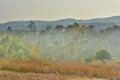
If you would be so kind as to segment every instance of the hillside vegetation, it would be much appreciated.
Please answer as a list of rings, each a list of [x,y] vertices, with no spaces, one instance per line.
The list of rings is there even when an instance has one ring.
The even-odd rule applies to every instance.
[[[108,60],[119,60],[119,51],[120,37],[119,39],[120,27],[116,25],[115,25],[112,27],[106,28],[106,30],[97,31],[94,26],[91,25],[87,26],[80,25],[76,23],[72,25],[69,25],[66,29],[64,26],[60,25],[56,25],[56,26],[54,29],[52,26],[48,26],[47,28],[40,31],[36,29],[35,23],[31,21],[29,25],[27,26],[28,30],[15,30],[10,27],[7,28],[6,31],[2,31],[0,34],[0,55],[1,59],[5,59],[22,60],[29,60],[27,59],[34,60],[40,60],[41,58],[54,60],[63,61],[75,61],[79,62],[85,59],[90,56],[94,57],[96,52],[102,49],[106,50],[103,52],[108,52],[110,57],[112,57]],[[103,63],[103,60],[102,59],[98,59],[101,60]]]
[[[120,64],[119,66],[120,60],[119,54],[120,46],[120,39],[119,35],[120,31],[120,26],[116,25],[112,27],[107,28],[104,30],[96,30],[94,26],[90,25],[86,26],[75,23],[66,27],[62,25],[56,25],[55,27],[49,26],[42,30],[37,30],[36,24],[35,24],[32,20],[28,26],[25,27],[29,29],[27,30],[14,30],[13,28],[9,27],[4,31],[3,30],[0,34],[0,61],[1,61],[0,65],[0,69],[3,70],[7,70],[19,72],[23,72],[48,73],[58,73],[61,75],[78,75],[83,77],[86,76],[90,77],[109,78],[119,78],[120,74]]]

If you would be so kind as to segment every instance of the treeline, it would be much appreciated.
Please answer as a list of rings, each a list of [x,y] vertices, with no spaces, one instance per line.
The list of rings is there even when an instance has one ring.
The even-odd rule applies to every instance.
[[[94,33],[100,32],[102,32],[100,33],[113,31],[120,30],[120,26],[118,25],[113,25],[112,27],[108,27],[103,29],[96,30],[98,29],[94,26],[92,25],[86,25],[88,26],[77,24],[79,23],[75,23],[72,25],[65,26],[61,25],[51,26],[46,26],[45,29],[39,29],[41,30],[37,29],[35,22],[31,21],[30,22],[28,26],[26,26],[27,30],[26,29],[20,30],[18,30],[13,28],[12,29],[9,25],[8,28],[5,30],[9,32],[15,31],[13,32],[17,31],[15,32],[20,31],[24,31],[29,32],[27,31],[34,32],[39,32],[39,34],[43,34],[42,33],[44,34],[50,31],[56,30],[57,31],[66,32],[70,30],[74,29],[79,32],[82,32],[86,33],[91,31],[92,29],[92,33],[94,30]]]
[[[98,60],[102,62],[107,61],[105,60],[110,60],[112,59],[111,56],[113,56],[113,59],[114,59],[119,52],[117,52],[118,48],[116,48],[116,46],[120,46],[117,44],[120,43],[119,33],[120,31],[120,26],[114,25],[113,27],[107,28],[104,30],[102,30],[98,31],[95,27],[95,26],[90,25],[86,26],[75,23],[66,27],[65,27],[62,25],[56,25],[55,27],[51,26],[46,27],[45,29],[39,30],[37,29],[36,25],[32,20],[28,26],[26,26],[27,30],[15,30],[10,27],[10,26],[5,30],[7,31],[2,31],[0,34],[0,59],[22,60],[39,60],[43,58],[46,59],[56,60],[67,61],[80,61],[84,59],[86,62],[90,62],[94,60]],[[107,51],[108,51],[112,53],[115,51],[110,49],[112,48],[113,49],[115,48],[116,54],[114,55],[109,55],[103,59],[99,59],[96,54],[94,54],[91,59],[91,55],[97,51],[102,49],[106,50],[104,52],[106,55]],[[115,58],[115,59],[119,59],[119,57]],[[117,42],[115,41],[118,40]]]

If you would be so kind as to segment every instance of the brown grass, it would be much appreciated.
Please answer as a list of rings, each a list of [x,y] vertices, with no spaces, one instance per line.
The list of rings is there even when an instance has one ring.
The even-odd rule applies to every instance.
[[[60,80],[56,74],[50,73],[46,74],[42,73],[36,73],[38,74],[34,73],[30,73],[32,72],[26,73],[22,73],[7,71],[0,71],[0,80]],[[75,76],[65,75],[63,77],[62,75],[62,80],[109,80],[107,79],[102,79],[96,78],[82,77],[77,76],[73,75]]]
[[[0,65],[0,69],[3,70],[7,70],[19,72],[27,72],[42,73],[40,72],[45,73],[55,73],[56,71],[61,75],[77,75],[82,77],[86,77],[85,76],[93,78],[93,77],[104,78],[119,78],[120,76],[120,66],[116,64],[91,64],[77,63],[73,63],[57,62],[41,61],[23,61],[15,62],[17,61],[4,60],[6,61],[1,61],[2,63]]]

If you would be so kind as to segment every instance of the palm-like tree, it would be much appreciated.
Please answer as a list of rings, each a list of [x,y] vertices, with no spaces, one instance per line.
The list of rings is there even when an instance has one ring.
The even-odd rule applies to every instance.
[[[31,32],[37,31],[35,24],[33,21],[30,21],[30,23],[27,27],[27,29],[28,27]]]

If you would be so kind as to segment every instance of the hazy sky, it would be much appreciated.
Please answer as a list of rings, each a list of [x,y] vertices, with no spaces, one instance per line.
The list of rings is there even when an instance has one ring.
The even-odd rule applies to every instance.
[[[120,15],[120,0],[0,0],[0,22],[3,22],[17,20],[55,20],[65,18],[70,18],[83,19],[99,17],[105,17],[109,16]]]

